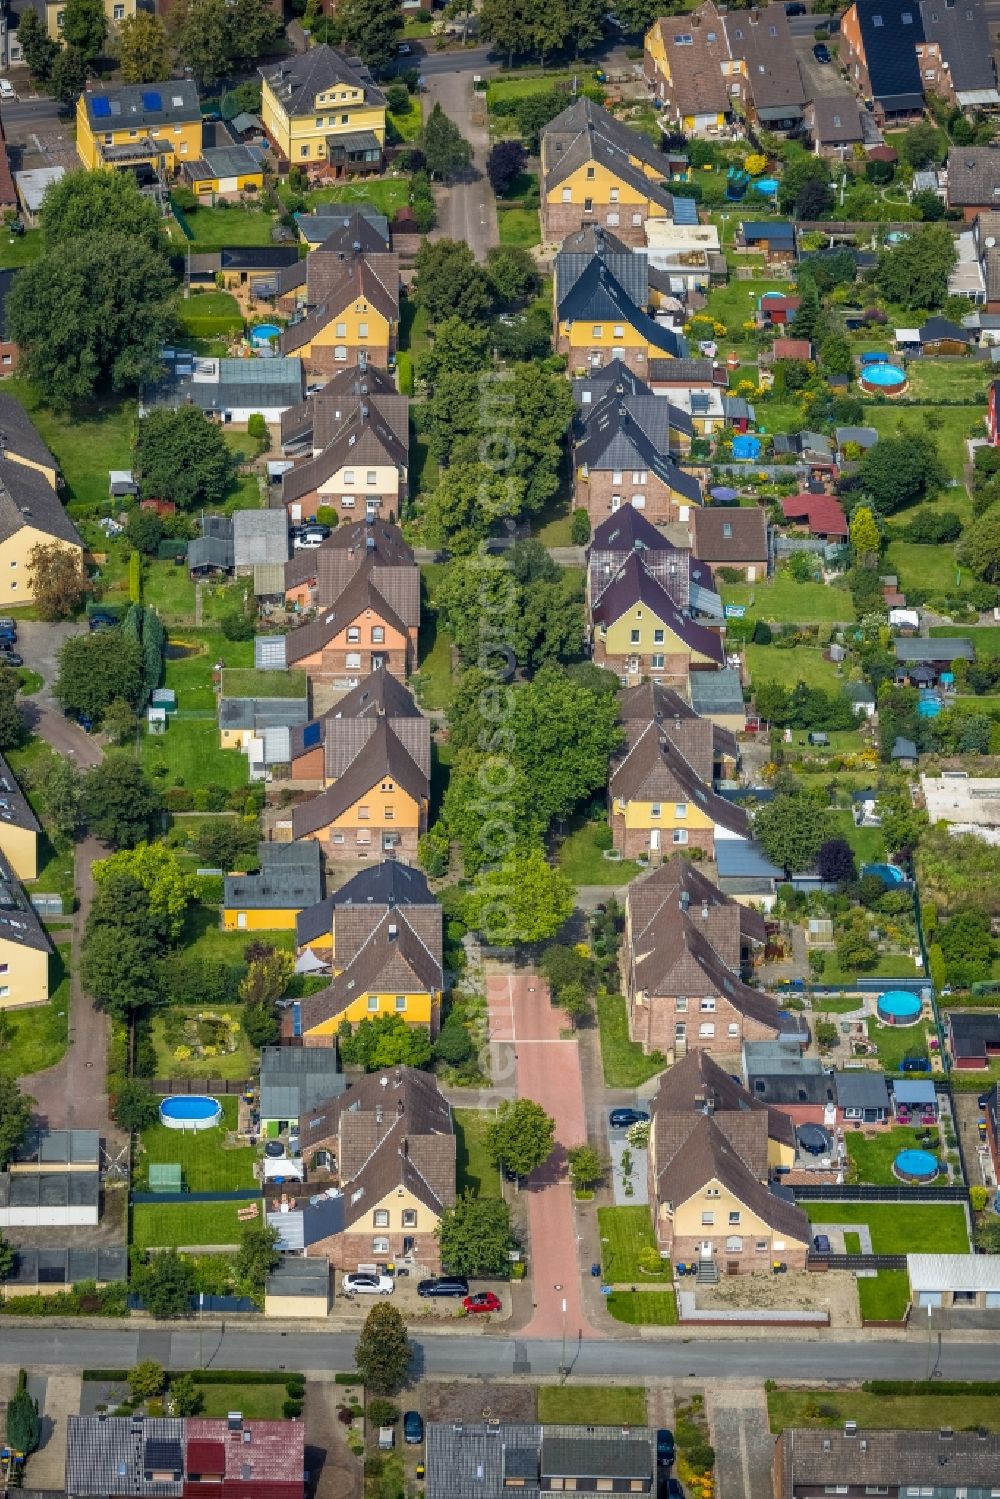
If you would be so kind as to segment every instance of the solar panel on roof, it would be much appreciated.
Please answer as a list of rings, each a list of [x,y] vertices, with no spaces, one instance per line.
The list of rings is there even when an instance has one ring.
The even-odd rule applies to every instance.
[[[143,108],[150,111],[158,111],[162,110],[162,99],[160,93],[156,91],[144,91],[141,96],[142,100]]]
[[[105,118],[110,116],[111,112],[110,103],[108,99],[102,96],[98,96],[93,98],[91,102],[91,113],[96,118]]]

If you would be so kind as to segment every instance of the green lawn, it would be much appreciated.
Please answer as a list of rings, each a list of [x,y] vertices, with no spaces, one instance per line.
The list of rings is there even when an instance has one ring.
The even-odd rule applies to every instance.
[[[65,1053],[68,1039],[68,1019],[70,1004],[69,943],[57,945],[49,964],[50,1000],[44,1005],[21,1011],[3,1011],[0,1028],[0,1076],[20,1078],[46,1070],[60,1061]]]
[[[862,1253],[861,1244],[861,1237],[859,1233],[855,1232],[844,1232],[844,1252],[847,1254],[852,1254],[856,1255]]]
[[[603,851],[595,841],[599,828],[606,828],[607,824],[587,823],[566,836],[559,847],[558,862],[563,872],[578,886],[624,885],[642,873],[641,866],[630,860],[608,860],[603,857]]]
[[[450,702],[455,685],[451,663],[452,640],[446,631],[438,625],[433,595],[436,580],[444,564],[424,565],[423,570],[427,593],[421,612],[421,624],[419,640],[419,699],[423,707],[435,709],[446,708]]]
[[[230,207],[220,206],[200,206],[186,215],[195,240],[184,243],[193,253],[205,253],[227,246],[268,246],[273,243],[272,232],[276,222],[274,215],[264,208],[239,206]]]
[[[762,294],[771,291],[788,294],[794,290],[794,284],[787,280],[767,279],[738,280],[733,278],[724,286],[713,288],[709,293],[704,313],[725,325],[728,337],[741,342],[745,337],[744,323],[755,318],[758,301]]]
[[[543,1423],[595,1424],[641,1426],[646,1423],[646,1396],[643,1387],[618,1386],[601,1384],[592,1386],[541,1386],[538,1390],[538,1420]]]
[[[182,1170],[184,1187],[190,1192],[231,1191],[254,1186],[253,1165],[257,1151],[248,1146],[225,1148],[226,1130],[236,1130],[239,1099],[234,1095],[225,1095],[219,1099],[223,1110],[223,1123],[216,1128],[199,1131],[174,1130],[158,1123],[142,1131],[140,1149],[134,1165],[136,1179],[148,1180],[148,1167],[153,1164],[180,1163]]]
[[[586,75],[588,70],[584,68],[576,71],[564,69],[507,77],[490,81],[486,91],[487,106],[491,109],[496,102],[529,97],[536,94],[549,92],[558,84],[569,84],[576,76],[581,85],[589,80]]]
[[[959,1204],[849,1203],[834,1201],[812,1203],[799,1201],[798,1205],[805,1211],[813,1223],[866,1224],[869,1228],[874,1253],[900,1255],[911,1253],[969,1253],[969,1245],[964,1212]]]
[[[410,95],[409,109],[400,113],[390,112],[388,118],[391,125],[395,129],[402,140],[411,141],[415,139],[420,135],[423,123],[421,101],[419,95]]]
[[[910,430],[930,430],[935,439],[945,468],[950,476],[961,481],[966,460],[965,440],[973,427],[982,422],[985,407],[952,407],[929,405],[896,406],[887,402],[881,404],[865,402],[863,424],[875,426],[881,435],[894,435],[902,428]],[[946,491],[945,498],[950,500],[950,492]]]
[[[604,1074],[606,1086],[620,1088],[637,1087],[664,1069],[665,1061],[661,1053],[644,1054],[640,1045],[629,1039],[625,999],[619,995],[599,995],[596,1002]]]
[[[221,290],[195,292],[189,297],[181,299],[178,308],[178,316],[183,329],[195,337],[207,337],[242,332],[244,323],[243,316],[236,298],[229,293]]]
[[[175,1027],[187,1019],[196,1017],[202,1007],[183,1008],[171,1005],[168,1011],[154,1014],[152,1021],[152,1038],[156,1053],[156,1077],[200,1077],[228,1079],[238,1081],[249,1079],[259,1056],[241,1032],[236,1050],[213,1057],[193,1057],[187,1060],[178,1060],[173,1053],[178,1046],[185,1044],[177,1035]],[[204,1013],[232,1014],[234,1019],[239,1020],[242,1012],[237,1004],[232,1009],[210,1008]],[[231,1101],[227,1097],[224,1101],[224,1108]]]
[[[185,915],[181,946],[187,955],[194,955],[201,959],[220,959],[232,964],[240,964],[243,960],[244,950],[250,941],[264,941],[275,947],[292,952],[295,946],[295,932],[291,929],[225,931],[218,926],[219,912],[218,907],[200,905],[189,908]]]
[[[912,586],[943,593],[962,591],[975,580],[966,568],[959,572],[953,548],[949,545],[930,545],[893,540],[885,550],[883,566],[886,572],[895,574],[904,593]],[[948,500],[942,499],[939,503],[944,507]]]
[[[164,685],[176,691],[179,710],[216,713],[216,693],[213,677],[216,663],[221,662],[226,668],[252,667],[254,658],[254,641],[236,642],[227,640],[220,630],[199,630],[186,628],[169,638]],[[192,651],[191,655],[173,656],[170,652],[173,647]]]
[[[232,788],[248,785],[248,763],[246,755],[238,749],[220,749],[218,724],[212,719],[184,717],[182,713],[169,716],[165,733],[161,735],[144,734],[141,742],[140,761],[146,772],[165,787],[182,785],[192,788],[207,784]]]
[[[925,1030],[923,1023],[909,1027],[898,1027],[882,1025],[873,1017],[867,1021],[868,1038],[877,1045],[879,1062],[886,1072],[896,1072],[905,1058],[926,1058],[928,1054]],[[903,960],[898,960],[896,976],[903,976],[906,972]],[[895,976],[890,972],[880,976],[891,977]],[[873,973],[878,973],[877,966]]]
[[[650,1326],[676,1326],[678,1321],[676,1298],[673,1290],[657,1291],[613,1291],[606,1301],[609,1313],[615,1320],[629,1325]]]
[[[231,1411],[239,1410],[245,1419],[270,1420],[283,1420],[283,1403],[288,1398],[283,1384],[198,1384],[198,1390],[202,1398],[202,1404],[198,1413],[200,1417],[222,1419]]]
[[[485,1130],[495,1115],[489,1110],[455,1109],[453,1115],[456,1144],[457,1189],[460,1194],[467,1190],[480,1197],[498,1198],[502,1195],[500,1173],[490,1160],[485,1147]]]
[[[401,350],[409,352],[415,356],[428,350],[430,346],[429,331],[429,321],[426,308],[415,303],[412,297],[407,297],[402,300],[400,308],[400,326],[399,343]]]
[[[208,1245],[230,1247],[238,1246],[245,1222],[237,1217],[238,1209],[249,1207],[249,1201],[234,1200],[226,1202],[171,1204],[140,1204],[132,1208],[132,1244],[140,1248],[160,1248]],[[247,1220],[260,1224],[261,1217],[259,1213],[256,1220]]]
[[[919,975],[914,960],[903,954],[893,953],[883,953],[878,956],[875,963],[863,970],[863,976],[868,978],[895,979],[914,978]],[[830,984],[852,983],[859,977],[859,970],[855,968],[843,969],[837,961],[835,953],[831,951],[824,954],[823,982]],[[918,1044],[899,1049],[899,1057],[924,1054]],[[890,1041],[887,1052],[883,1051],[880,1038],[880,1059],[885,1067],[889,1065],[884,1059],[886,1054],[897,1056]],[[899,1063],[893,1063],[893,1071]]]
[[[406,206],[409,196],[409,185],[406,177],[367,179],[363,182],[340,184],[317,190],[308,195],[308,206],[311,211],[317,211],[320,205],[327,203],[342,203],[352,205],[365,205],[391,219],[398,208]]]
[[[108,499],[108,469],[130,467],[135,418],[135,402],[93,402],[81,411],[56,414],[42,403],[39,392],[27,381],[16,377],[3,382],[4,393],[15,396],[25,407],[44,440],[58,460],[65,482],[64,497],[74,512],[104,504]]]
[[[641,1269],[640,1256],[643,1250],[656,1250],[650,1206],[637,1206],[603,1207],[598,1209],[603,1281],[616,1285],[638,1282],[652,1284],[669,1280],[671,1272],[669,1262],[663,1259],[659,1271],[648,1272]]]
[[[908,386],[906,397],[914,401],[938,402],[943,398],[949,401],[967,399],[985,409],[991,368],[976,360],[936,359],[922,357],[911,361],[907,368]],[[970,423],[981,418],[981,413],[970,410],[968,418]]]
[[[856,826],[851,812],[843,809],[835,810],[830,809],[827,814],[830,830],[827,836],[840,836],[849,842],[859,865],[878,861],[885,856],[884,839],[880,828],[862,827]]]
[[[499,243],[504,246],[531,248],[541,243],[541,231],[538,210],[518,207],[498,207],[498,225]]]
[[[0,234],[0,269],[20,268],[31,263],[41,255],[43,250],[43,235],[40,229],[26,230],[24,234],[19,236]]]
[[[754,618],[785,623],[849,622],[853,621],[853,608],[850,596],[846,589],[817,582],[797,583],[784,571],[763,583],[720,584],[720,592],[725,604],[744,604]]]
[[[790,1427],[842,1427],[846,1420],[855,1420],[861,1428],[931,1430],[946,1426],[958,1431],[973,1430],[981,1426],[990,1431],[1000,1430],[1000,1401],[995,1394],[982,1394],[972,1385],[969,1394],[943,1394],[929,1387],[925,1395],[886,1395],[854,1390],[823,1388],[816,1390],[769,1390],[767,1396],[770,1430],[775,1433]],[[917,1359],[916,1350],[912,1348],[910,1362],[919,1366],[909,1371],[919,1377],[926,1358]],[[874,1285],[874,1281],[861,1281],[860,1285]]]
[[[144,559],[143,572],[143,602],[156,609],[166,626],[193,624],[195,613],[195,584],[186,567],[172,562]]]
[[[227,668],[222,674],[222,695],[229,697],[266,697],[286,699],[306,697],[309,679],[303,670],[263,671],[252,668]]]
[[[812,687],[820,687],[828,691],[834,691],[845,682],[835,664],[825,659],[820,650],[797,646],[791,649],[749,644],[743,649],[752,682],[777,681],[787,688],[793,688],[802,680]]]
[[[868,1139],[860,1132],[848,1131],[845,1136],[847,1151],[852,1165],[855,1169],[850,1178],[862,1184],[877,1185],[892,1185],[899,1182],[891,1166],[901,1150],[921,1148],[920,1141],[924,1131],[910,1127],[899,1126],[879,1133]],[[929,1148],[936,1152],[939,1144],[936,1132],[930,1131],[934,1141]]]
[[[859,1305],[863,1319],[870,1321],[903,1321],[910,1298],[908,1274],[906,1270],[881,1270],[873,1277],[863,1277],[858,1280]]]
[[[986,660],[1000,655],[1000,626],[991,626],[966,628],[947,625],[943,626],[931,626],[929,633],[933,637],[960,637],[969,639],[973,644],[977,659]]]

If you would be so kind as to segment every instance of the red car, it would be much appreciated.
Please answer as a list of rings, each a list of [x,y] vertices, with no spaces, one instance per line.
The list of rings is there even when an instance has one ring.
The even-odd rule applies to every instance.
[[[493,1292],[485,1291],[470,1295],[464,1299],[463,1306],[466,1312],[471,1314],[499,1312],[502,1308],[501,1299]]]

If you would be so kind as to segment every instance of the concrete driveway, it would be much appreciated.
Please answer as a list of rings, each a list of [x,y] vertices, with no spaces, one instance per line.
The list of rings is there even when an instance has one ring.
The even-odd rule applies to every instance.
[[[474,105],[472,78],[469,72],[455,71],[428,76],[425,118],[436,102],[473,145],[473,163],[469,176],[450,185],[434,186],[437,209],[437,224],[430,234],[431,239],[449,238],[467,243],[479,261],[485,261],[487,250],[499,243],[496,201],[486,173],[486,159],[489,149],[489,137],[485,119],[485,99],[481,104],[482,124],[473,121]]]
[[[795,39],[794,45],[807,98],[812,99],[851,92],[849,85],[842,76],[835,57],[830,64],[820,64],[813,55],[814,39],[810,36],[806,38],[799,37]]]
[[[17,624],[18,636],[16,649],[23,658],[26,667],[39,673],[43,678],[43,686],[33,697],[34,701],[48,707],[57,707],[51,688],[58,674],[58,654],[66,640],[73,636],[87,633],[87,626],[77,621],[46,622],[42,621],[19,620]]]
[[[715,1385],[707,1393],[706,1409],[717,1460],[717,1499],[772,1499],[773,1491],[772,1469],[775,1441],[769,1430],[765,1391],[759,1386],[748,1389]]]

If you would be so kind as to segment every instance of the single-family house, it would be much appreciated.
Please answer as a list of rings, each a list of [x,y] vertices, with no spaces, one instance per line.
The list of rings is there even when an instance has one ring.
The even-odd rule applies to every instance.
[[[836,1104],[844,1125],[859,1127],[863,1124],[884,1124],[890,1122],[891,1110],[887,1080],[882,1072],[865,1070],[836,1072],[835,1076]]]
[[[718,631],[702,625],[680,610],[663,584],[645,566],[642,556],[633,554],[618,570],[591,607],[594,663],[617,673],[623,685],[633,685],[645,676],[684,688],[691,671],[719,669],[725,664],[724,646]]]
[[[840,61],[862,99],[871,105],[879,125],[895,125],[921,116],[924,108],[923,83],[917,49],[925,40],[919,0],[855,0],[841,18],[840,39]]]
[[[0,606],[30,605],[34,598],[30,559],[35,548],[55,546],[71,554],[82,569],[83,543],[56,490],[58,471],[56,460],[46,447],[22,405],[12,397],[0,394]]]
[[[66,1449],[66,1493],[73,1499],[133,1499],[154,1495],[191,1499],[207,1486],[240,1499],[304,1499],[306,1472],[304,1422],[246,1419],[237,1410],[224,1419],[102,1415],[68,1417]]]
[[[352,58],[324,43],[259,68],[262,83],[261,120],[273,149],[281,162],[302,167],[316,176],[338,178],[355,174],[380,172],[386,133],[386,99],[359,58]]]
[[[946,165],[947,179],[947,201],[949,208],[960,209],[966,222],[973,222],[980,213],[989,213],[1000,209],[1000,150],[987,146],[952,147],[949,152]]]
[[[925,94],[933,94],[943,99],[951,106],[966,110],[996,111],[1000,104],[992,45],[985,7],[982,0],[972,0],[967,4],[939,4],[937,0],[918,0],[925,38],[916,47]]]
[[[769,561],[768,531],[766,513],[759,507],[719,508],[710,506],[697,508],[691,512],[693,547],[695,556],[710,569],[714,577],[723,568],[738,570],[749,583],[762,581],[767,577]]]
[[[429,776],[431,767],[430,722],[418,709],[410,691],[383,666],[338,699],[325,713],[293,730],[290,748],[290,778],[293,784],[304,789],[323,789],[343,775],[357,756],[363,753],[379,722],[385,721],[424,774]]]
[[[826,95],[818,95],[806,105],[804,116],[805,127],[816,155],[845,159],[855,146],[863,143],[865,137],[861,112],[856,98],[846,91]]]
[[[961,1499],[962,1491],[970,1495],[990,1489],[1000,1457],[1000,1437],[983,1429],[963,1431],[945,1427],[928,1430],[873,1428],[847,1422],[842,1429],[786,1428],[776,1440],[773,1471],[775,1499],[802,1499],[831,1490],[853,1496],[875,1490],[891,1499],[907,1499],[922,1487],[932,1487],[940,1499]],[[926,1257],[939,1262],[940,1255]],[[937,1281],[927,1282],[933,1290]]]
[[[356,247],[370,253],[388,253],[391,249],[389,228],[386,216],[364,207],[349,211],[335,204],[328,204],[313,212],[296,214],[295,222],[300,238],[311,249],[322,248],[346,253]]]
[[[327,397],[327,386],[305,404],[313,406],[312,455],[296,463],[282,475],[281,497],[291,517],[313,514],[319,505],[335,509],[342,520],[360,516],[396,521],[407,492],[409,441],[408,399],[401,395],[358,395],[339,421],[333,411],[348,406],[343,394]],[[365,386],[371,367],[341,371],[341,376],[353,376],[352,384]]]
[[[351,581],[360,573],[369,572],[376,587],[408,622],[419,623],[419,575],[413,552],[396,525],[368,518],[339,525],[320,547],[297,549],[285,567],[286,603],[304,608],[317,607],[323,609],[336,602]]]
[[[623,757],[654,725],[661,736],[671,738],[703,779],[712,786],[735,775],[739,760],[738,742],[733,732],[698,714],[676,690],[653,681],[647,680],[621,691],[618,698],[625,743],[618,752]]]
[[[258,849],[259,870],[254,873],[230,873],[225,878],[222,918],[223,930],[261,930],[294,929],[300,912],[313,907],[322,899],[323,887],[320,847],[312,842],[285,844],[262,842]]]
[[[417,867],[392,859],[367,865],[336,890],[314,906],[301,912],[296,922],[296,945],[299,958],[308,953],[323,966],[337,974],[351,965],[377,927],[395,911],[403,910],[422,943],[440,957],[442,949],[443,920],[441,907],[431,891],[425,875]]]
[[[40,824],[4,757],[0,754],[0,853],[9,863],[14,874],[20,881],[31,881],[37,878],[39,841],[42,831]]]
[[[790,131],[802,125],[806,95],[784,4],[772,3],[739,11],[721,12],[729,54],[725,74],[730,97],[739,99],[748,120],[759,128],[771,131]]]
[[[765,260],[769,266],[791,266],[796,260],[796,242],[794,225],[789,221],[774,220],[770,221],[747,221],[738,223],[735,241],[735,250],[764,254]]]
[[[633,394],[623,387],[613,387],[599,405],[589,408],[573,435],[574,505],[586,510],[593,527],[627,504],[643,511],[653,524],[688,521],[691,509],[703,501],[700,480],[680,467],[676,457],[685,445],[690,448],[692,419],[646,388],[644,394]]]
[[[846,542],[849,534],[848,524],[841,504],[835,497],[824,494],[813,494],[806,492],[795,496],[782,498],[780,503],[785,520],[792,525],[804,527],[812,536],[833,542]]]
[[[644,255],[632,255],[627,262],[622,255],[596,253],[584,258],[574,252],[562,261],[562,251],[556,258],[554,285],[554,325],[557,352],[566,356],[572,374],[580,377],[612,360],[622,360],[638,375],[645,377],[652,360],[684,357],[688,351],[684,335],[648,312],[649,291],[648,268]]]
[[[609,814],[614,846],[625,858],[645,857],[654,865],[682,849],[697,848],[706,858],[714,858],[717,845],[726,840],[749,838],[749,824],[745,810],[713,791],[713,777],[718,751],[715,735],[727,733],[705,720],[690,721],[679,718],[648,722],[630,734],[626,746],[613,757],[609,774]],[[701,733],[694,732],[698,723],[705,726]]]
[[[466,1499],[469,1483],[474,1482],[481,1499],[504,1499],[515,1488],[529,1499],[565,1489],[590,1494],[600,1491],[651,1496],[657,1491],[656,1435],[646,1426],[577,1425],[510,1423],[491,1419],[480,1422],[429,1422],[427,1429],[427,1499]]]
[[[621,952],[621,966],[631,1037],[647,1051],[660,1050],[671,1065],[690,1050],[702,1048],[717,1055],[739,1054],[744,1041],[778,1037],[781,1026],[777,1003],[769,996],[749,986],[741,976],[753,949],[764,941],[763,917],[724,896],[686,857],[674,855],[658,868],[628,885],[625,906],[625,929]]]
[[[948,1036],[953,1062],[956,1067],[963,1070],[988,1067],[992,1059],[1000,1055],[1000,1012],[963,1012],[949,1011],[947,1016]]]
[[[340,1189],[334,1197],[284,1199],[276,1187],[267,1193],[267,1222],[279,1231],[279,1248],[311,1258],[322,1257],[341,1270],[354,1269],[360,1263],[388,1261],[432,1271],[441,1268],[436,1231],[442,1216],[456,1199],[456,1144],[451,1109],[433,1076],[407,1066],[357,1078],[346,1092],[303,1115],[299,1134],[308,1164],[331,1174]],[[327,1210],[311,1215],[310,1208],[320,1206]]]
[[[545,240],[558,242],[588,224],[608,228],[630,245],[644,245],[643,228],[649,219],[671,220],[674,200],[662,181],[669,174],[662,155],[646,136],[632,130],[591,99],[579,97],[544,127],[540,137],[542,234]]]
[[[381,400],[397,395],[394,377],[385,369],[370,364],[363,367],[347,366],[337,371],[328,382],[309,393],[303,401],[283,414],[280,431],[282,450],[286,456],[297,460],[307,456],[318,457],[334,438],[344,423],[360,405],[374,403],[381,408]]]
[[[603,593],[634,553],[639,556],[643,566],[666,590],[681,611],[700,612],[691,597],[692,563],[690,548],[678,546],[652,524],[640,508],[626,505],[595,525],[588,551],[587,596],[588,608],[592,611]]]
[[[419,573],[415,566],[380,568],[373,557],[362,554],[362,562],[329,602],[322,601],[319,616],[282,637],[266,637],[268,654],[273,651],[276,665],[297,666],[305,670],[311,679],[335,687],[350,687],[383,665],[404,681],[416,660],[419,623]],[[323,576],[320,572],[317,592],[322,588]]]
[[[344,364],[388,366],[396,351],[399,322],[400,275],[397,254],[352,252],[346,256],[320,248],[307,255],[305,290],[295,300],[301,315],[281,332],[280,353],[301,357],[308,372],[330,377]]]
[[[758,298],[757,309],[757,317],[758,325],[763,328],[774,327],[782,327],[792,323],[802,300],[801,296],[769,292],[763,294]]]
[[[95,87],[80,94],[76,107],[76,149],[84,168],[160,172],[173,176],[186,160],[194,161],[202,156],[203,119],[197,87],[191,80],[170,80],[160,83]],[[134,14],[136,0],[127,0]]]
[[[733,119],[732,90],[737,96],[741,91],[732,62],[722,14],[710,0],[689,15],[665,17],[653,23],[644,37],[644,70],[646,78],[667,120],[686,133],[704,138],[722,134]],[[727,80],[731,69],[734,76],[732,85]]]

